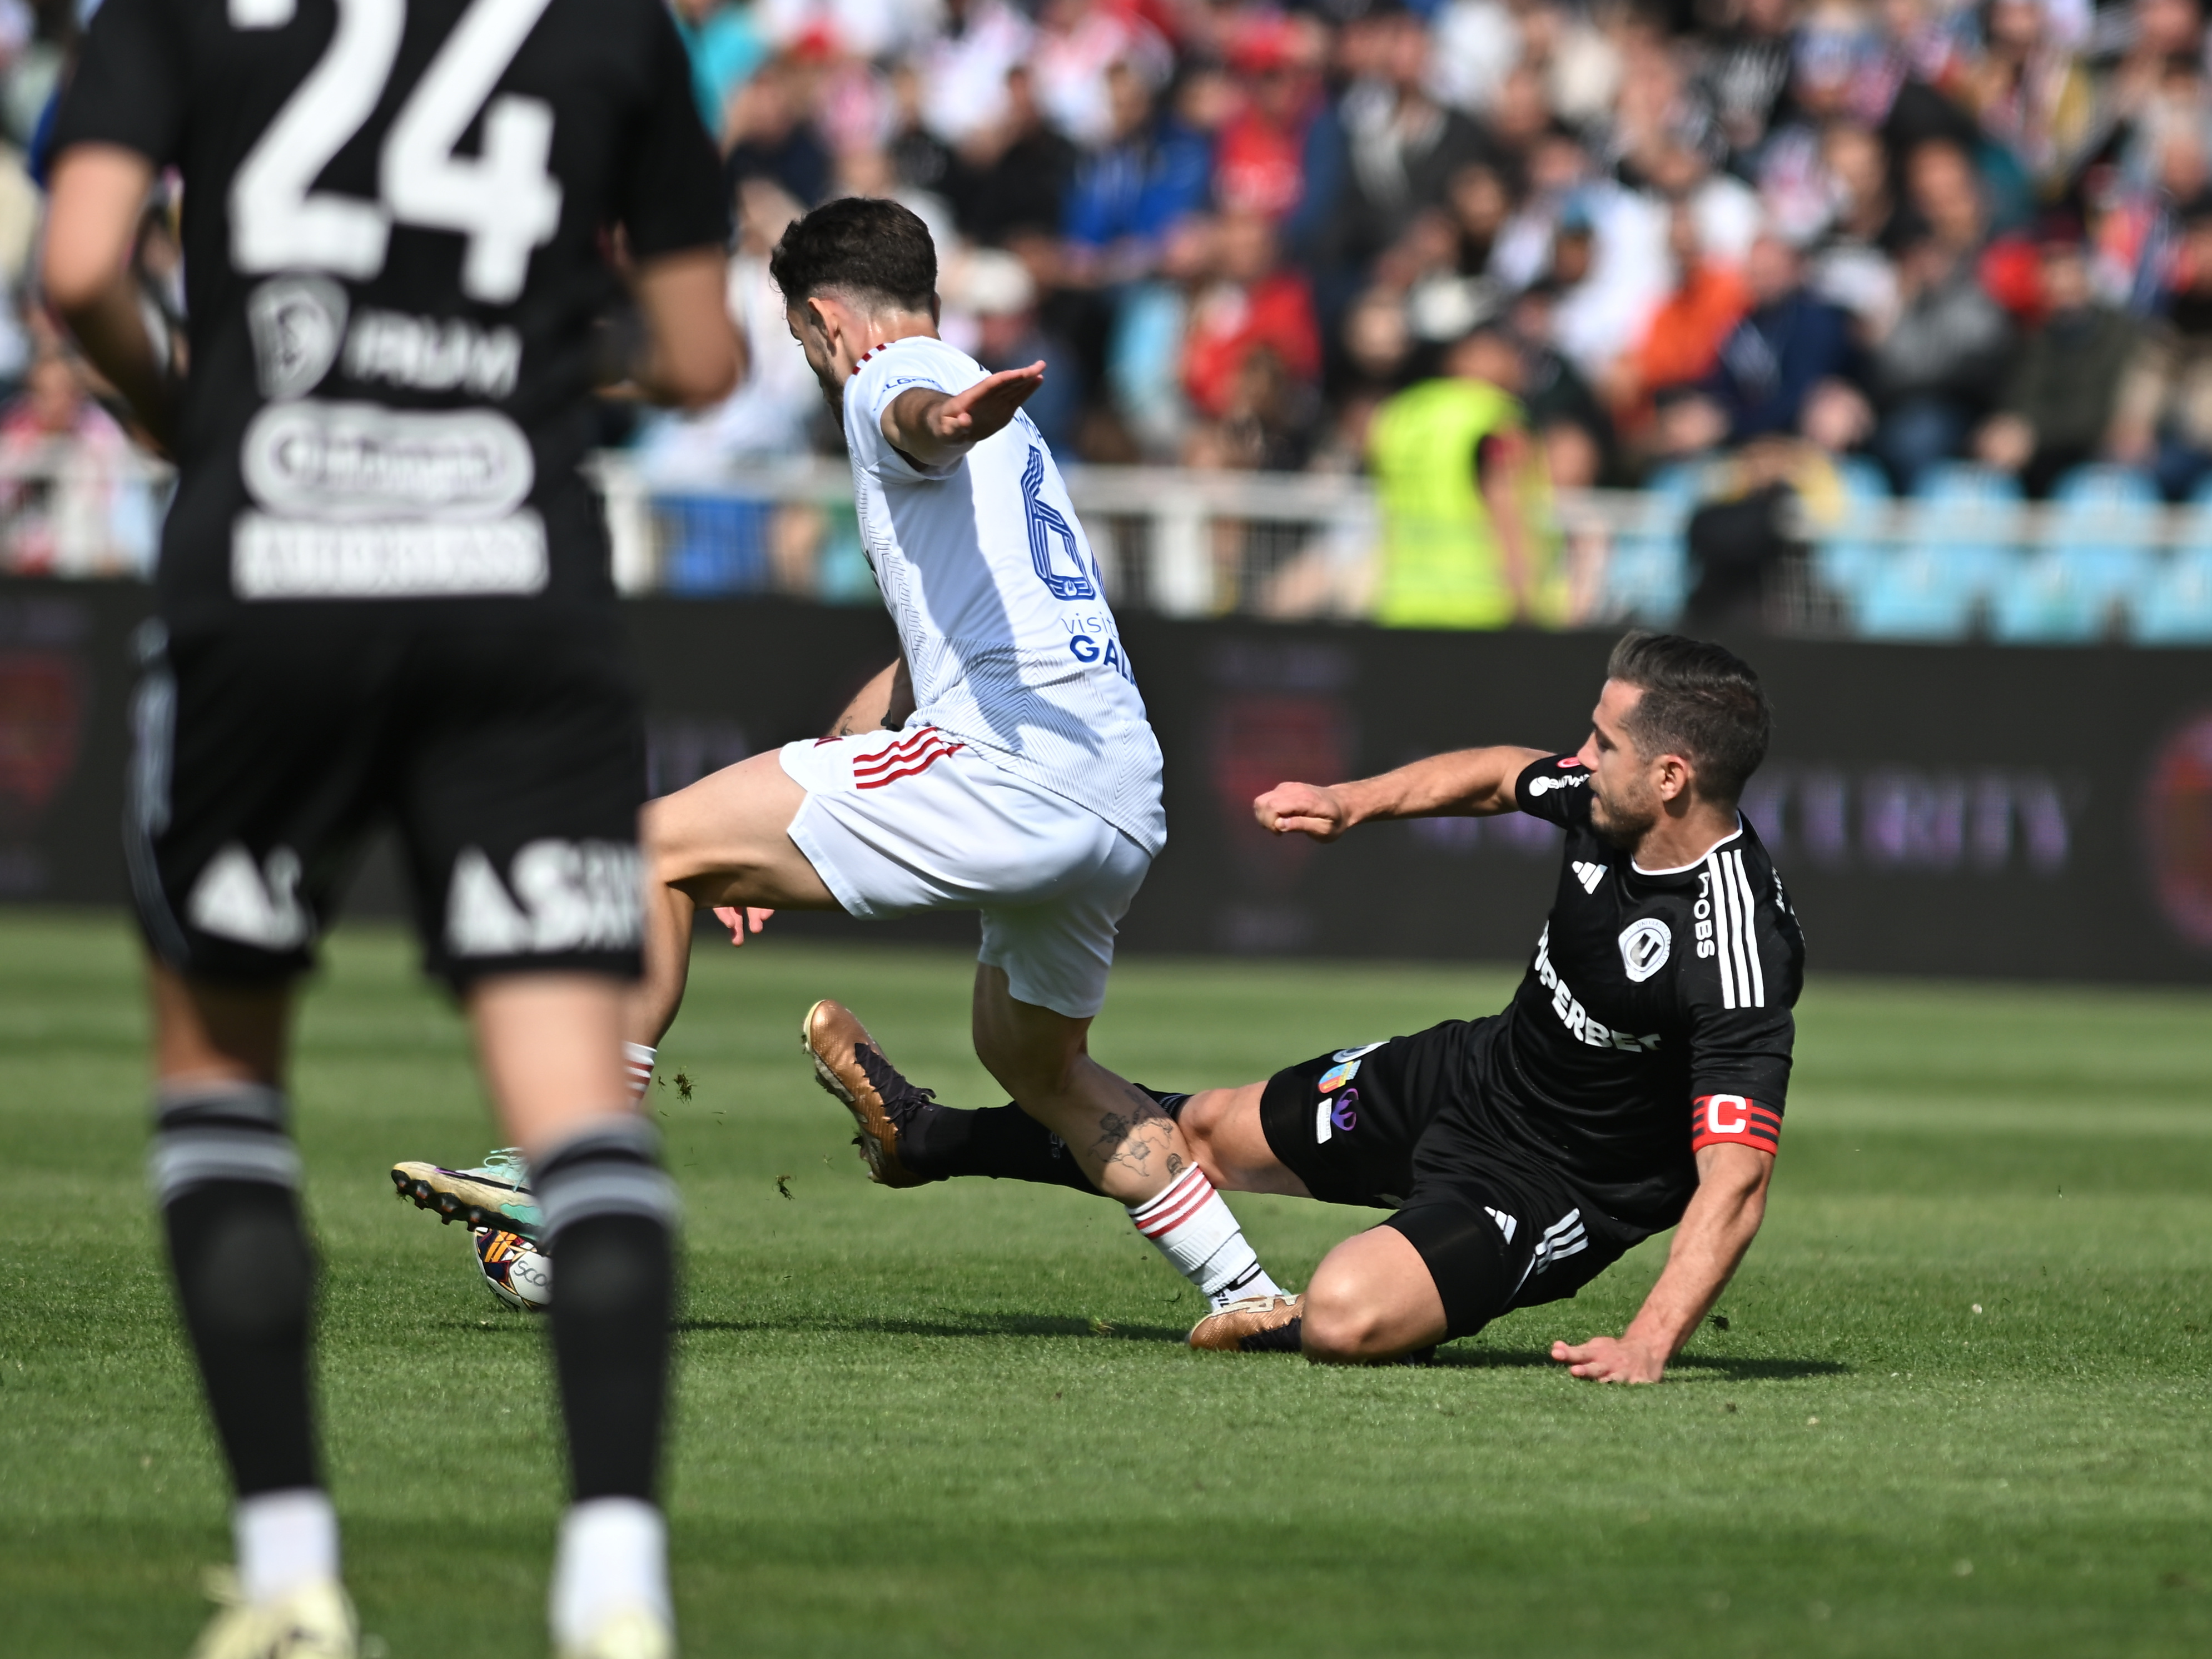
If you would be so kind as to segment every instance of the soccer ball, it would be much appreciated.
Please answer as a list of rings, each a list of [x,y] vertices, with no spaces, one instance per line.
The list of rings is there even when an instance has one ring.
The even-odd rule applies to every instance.
[[[551,1260],[532,1242],[512,1232],[481,1227],[473,1231],[473,1247],[484,1281],[495,1297],[508,1307],[520,1310],[543,1313],[550,1309],[551,1291]]]

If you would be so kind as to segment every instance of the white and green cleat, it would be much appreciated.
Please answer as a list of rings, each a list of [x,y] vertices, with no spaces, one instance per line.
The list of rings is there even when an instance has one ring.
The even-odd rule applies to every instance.
[[[402,1162],[390,1170],[398,1195],[440,1216],[443,1222],[461,1221],[472,1230],[485,1227],[535,1242],[540,1237],[542,1219],[539,1206],[528,1185],[528,1166],[519,1149],[505,1147],[489,1154],[482,1165],[459,1171],[422,1162]]]

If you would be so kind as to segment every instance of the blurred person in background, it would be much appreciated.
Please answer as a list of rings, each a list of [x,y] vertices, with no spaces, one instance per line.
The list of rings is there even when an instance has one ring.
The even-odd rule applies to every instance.
[[[1974,452],[1985,464],[2018,476],[2030,497],[2044,498],[2063,472],[2106,453],[2108,441],[2123,436],[2114,431],[2120,383],[2137,347],[2141,331],[2134,319],[2095,296],[2078,225],[2062,222],[2047,227],[2041,249],[2040,283],[2048,312],[2019,348],[1996,415],[1975,434]]]
[[[1692,586],[1685,604],[1683,623],[1705,632],[1761,629],[1788,618],[1777,615],[1790,563],[1806,552],[1798,527],[1799,475],[1820,464],[1818,451],[1790,436],[1771,434],[1753,440],[1730,459],[1717,493],[1700,504],[1685,528]]]
[[[1061,452],[1073,444],[1085,393],[1072,348],[1041,326],[1037,308],[1038,287],[1027,265],[1012,253],[994,249],[970,249],[947,270],[942,289],[948,324],[956,310],[973,330],[970,354],[992,374],[1045,361],[1053,370],[1022,407],[1051,448]]]
[[[1660,423],[1659,445],[1663,453],[1688,454],[1768,434],[1796,433],[1822,401],[1852,371],[1854,353],[1845,316],[1839,309],[1805,290],[1798,253],[1778,237],[1765,234],[1754,241],[1745,272],[1752,307],[1725,338],[1714,368],[1692,396],[1679,400],[1666,410]]]
[[[751,8],[717,0],[670,0],[670,10],[690,64],[693,88],[704,125],[711,135],[722,135],[726,131],[730,100],[769,56],[769,46],[754,21]]]
[[[20,392],[0,412],[0,555],[12,574],[81,577],[143,573],[151,551],[154,510],[130,442],[119,423],[91,396],[86,372],[79,361],[56,344],[45,349],[31,367]]]
[[[1606,406],[1575,365],[1557,349],[1553,331],[1554,292],[1541,283],[1513,299],[1510,312],[1510,325],[1520,345],[1523,375],[1521,396],[1529,428],[1540,443],[1549,481],[1555,490],[1581,489],[1623,482],[1620,437]]]
[[[1181,453],[1193,415],[1183,382],[1183,344],[1199,296],[1213,280],[1218,256],[1219,223],[1210,215],[1191,215],[1170,228],[1164,241],[1158,270],[1150,278],[1130,285],[1121,295],[1107,340],[1105,376],[1114,412],[1144,460],[1158,464],[1171,461]]]
[[[2200,198],[2186,211],[2160,315],[2152,319],[2122,385],[2111,446],[2115,459],[2151,471],[2168,500],[2187,500],[2212,471],[2212,198]]]
[[[1372,72],[1354,82],[1343,96],[1339,111],[1347,144],[1348,173],[1335,221],[1337,258],[1352,266],[1363,266],[1404,235],[1420,210],[1442,204],[1449,182],[1462,167],[1490,155],[1483,133],[1468,118],[1437,102],[1427,88],[1431,48],[1427,28],[1413,12],[1380,9],[1372,27]]]
[[[1962,453],[1968,438],[1989,413],[2010,365],[2015,334],[2007,314],[1981,287],[1967,258],[1923,226],[1914,234],[1898,261],[1898,307],[1870,331],[1867,374],[1879,420],[1871,445],[1899,491],[1914,493],[1929,467]]]
[[[1305,384],[1318,381],[1321,367],[1321,343],[1310,285],[1303,274],[1281,264],[1274,226],[1257,212],[1224,214],[1218,230],[1216,278],[1198,295],[1191,310],[1183,349],[1182,382],[1193,406],[1206,418],[1218,420],[1226,415],[1245,359],[1256,349],[1267,349],[1287,374]]]
[[[1557,623],[1565,599],[1544,525],[1544,465],[1517,396],[1524,369],[1516,343],[1502,327],[1485,325],[1453,345],[1445,355],[1442,376],[1414,385],[1383,403],[1368,428],[1369,459],[1382,515],[1382,554],[1374,617],[1386,627],[1492,629]]]
[[[1862,329],[1886,326],[1898,303],[1898,276],[1890,250],[1898,233],[1899,213],[1892,185],[1887,151],[1878,133],[1855,123],[1839,120],[1827,127],[1820,141],[1820,183],[1826,214],[1817,234],[1791,240],[1808,250],[1808,287],[1856,319]]]
[[[957,145],[943,193],[951,205],[963,235],[984,246],[1003,246],[1016,231],[1036,229],[1057,237],[1065,216],[1065,204],[1077,156],[1076,148],[1047,123],[1036,99],[1033,76],[1019,64],[1006,72],[1001,117],[991,125],[974,129]]]
[[[757,177],[769,179],[788,196],[805,205],[819,201],[830,188],[832,159],[812,120],[811,71],[790,56],[767,61],[732,97],[720,128],[727,175],[733,183]]]
[[[945,0],[939,30],[915,56],[923,117],[929,131],[947,147],[957,148],[1007,122],[1008,74],[1029,57],[1035,30],[1024,12],[1004,0]]]
[[[1635,346],[1618,362],[1607,392],[1616,416],[1640,439],[1652,422],[1655,398],[1697,386],[1714,370],[1721,348],[1749,308],[1752,294],[1738,267],[1710,252],[1691,204],[1678,201],[1670,214],[1668,246],[1676,284],[1652,313]]]
[[[1070,279],[1091,284],[1122,283],[1146,276],[1154,269],[1168,232],[1176,222],[1207,206],[1213,162],[1211,135],[1189,126],[1174,113],[1160,114],[1146,77],[1127,60],[1110,64],[1105,79],[1112,115],[1111,138],[1079,161],[1064,210]]]

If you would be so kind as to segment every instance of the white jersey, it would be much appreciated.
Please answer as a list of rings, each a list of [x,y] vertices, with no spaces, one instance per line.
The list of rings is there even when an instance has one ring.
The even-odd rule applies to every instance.
[[[973,358],[935,338],[912,336],[871,352],[844,391],[843,410],[862,544],[902,641],[917,705],[915,719],[969,742],[1003,768],[1088,809],[1156,855],[1165,842],[1161,757],[1082,527],[1047,446],[1025,413],[946,469],[918,468],[884,437],[881,414],[900,393],[917,386],[955,394],[988,376]]]

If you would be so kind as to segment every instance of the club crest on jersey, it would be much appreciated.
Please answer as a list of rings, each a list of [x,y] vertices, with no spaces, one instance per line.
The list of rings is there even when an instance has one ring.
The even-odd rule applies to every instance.
[[[248,327],[254,349],[258,386],[264,398],[283,402],[302,396],[319,384],[337,359],[346,328],[349,304],[345,290],[336,283],[317,276],[284,276],[258,284],[246,301]]]
[[[1618,943],[1625,970],[1632,982],[1641,983],[1650,979],[1663,967],[1671,954],[1672,931],[1665,923],[1651,916],[1638,919],[1620,934]]]

